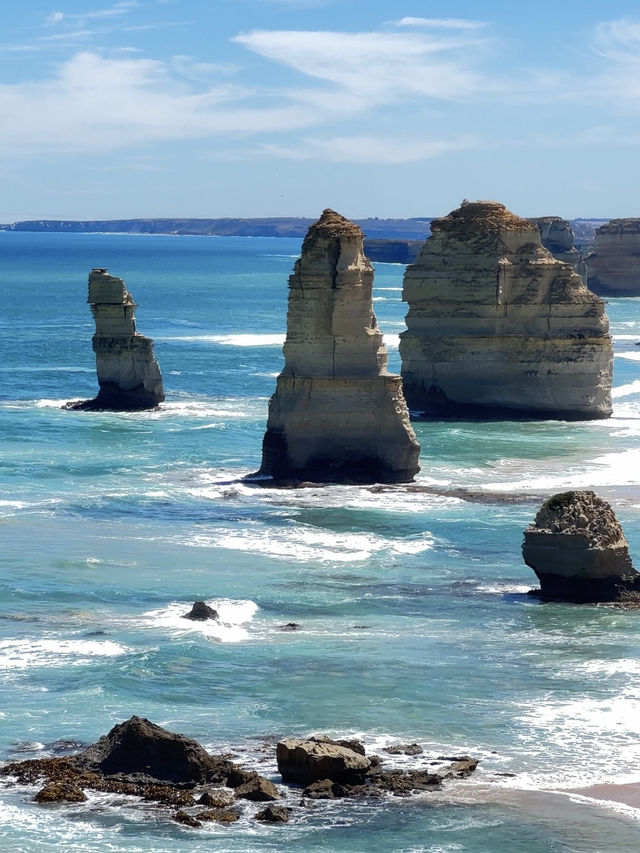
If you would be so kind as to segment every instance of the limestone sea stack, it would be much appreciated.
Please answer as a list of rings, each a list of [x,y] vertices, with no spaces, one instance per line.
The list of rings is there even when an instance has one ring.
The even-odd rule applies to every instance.
[[[556,259],[567,263],[586,281],[586,266],[581,254],[575,246],[575,233],[569,221],[557,216],[546,216],[528,219],[539,229],[542,246],[551,252]]]
[[[545,598],[578,602],[624,601],[640,604],[640,574],[634,569],[629,555],[627,540],[611,506],[592,491],[582,490],[557,494],[546,501],[538,512],[533,523],[524,533],[522,548],[525,563],[534,570],[540,582],[540,595]]]
[[[555,259],[541,244],[538,228],[494,201],[467,202],[444,218],[431,221],[431,233],[414,264],[406,269],[402,298],[408,303],[407,330],[401,334],[400,348],[405,395],[410,409],[431,416],[514,416],[583,419],[607,417],[611,413],[612,347],[603,300],[591,293],[571,266]]]
[[[284,348],[285,366],[277,380],[277,388],[270,401],[260,474],[279,479],[302,479],[324,482],[409,482],[418,471],[419,446],[409,420],[408,410],[403,396],[401,376],[387,373],[387,354],[372,306],[373,267],[363,253],[363,234],[358,226],[328,208],[309,229],[289,282],[287,333]]]
[[[597,229],[593,245],[586,258],[588,287],[596,293],[604,295],[621,296],[640,296],[640,218],[613,219]]]
[[[153,408],[164,400],[162,376],[153,352],[153,341],[137,332],[134,313],[135,303],[123,280],[111,275],[103,268],[94,268],[89,275],[89,293],[88,298],[96,326],[93,342],[93,348],[95,353],[99,391],[97,397],[91,400],[68,404],[68,408],[90,410],[135,410]]]

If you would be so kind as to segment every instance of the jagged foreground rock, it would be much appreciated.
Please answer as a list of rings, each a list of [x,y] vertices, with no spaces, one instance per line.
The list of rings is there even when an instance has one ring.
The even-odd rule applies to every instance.
[[[581,602],[614,601],[640,602],[640,574],[634,569],[629,555],[627,540],[611,506],[592,491],[582,490],[557,494],[546,501],[538,512],[532,525],[525,531],[522,549],[525,563],[534,570],[540,582],[540,596],[547,598]]]
[[[560,217],[552,216],[529,218],[530,222],[538,228],[542,245],[558,260],[570,264],[586,283],[586,266],[582,256],[575,246],[575,234],[570,222]]]
[[[387,373],[387,355],[372,307],[373,268],[363,252],[363,234],[358,226],[331,210],[325,210],[319,220],[310,227],[290,279],[286,340],[284,346],[285,365],[270,403],[260,473],[279,479],[295,478],[319,481],[402,482],[411,480],[418,471],[419,446],[410,424],[400,376]]]
[[[605,295],[634,296],[640,295],[640,218],[613,219],[597,229],[592,249],[586,256],[587,272],[587,280],[590,289],[597,293]]]
[[[538,228],[527,220],[514,215],[498,202],[464,202],[459,209],[431,223],[431,233],[415,263],[406,269],[402,298],[408,303],[407,331],[402,334],[400,346],[405,395],[410,409],[431,415],[457,415],[516,414],[535,417],[602,418],[611,413],[612,346],[603,301],[591,293],[570,266],[557,260],[541,246]]]
[[[109,275],[105,268],[94,268],[89,275],[89,293],[88,298],[96,326],[93,342],[100,391],[95,399],[67,404],[67,408],[90,410],[136,410],[154,407],[164,400],[161,371],[153,353],[153,340],[137,333],[134,312],[135,304],[122,279]]]

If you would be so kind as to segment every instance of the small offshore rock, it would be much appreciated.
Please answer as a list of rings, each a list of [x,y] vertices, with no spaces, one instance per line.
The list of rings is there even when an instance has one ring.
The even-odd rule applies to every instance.
[[[195,601],[190,612],[186,614],[183,614],[183,618],[189,619],[195,621],[205,621],[210,619],[217,620],[219,616],[218,612],[203,601]]]
[[[424,751],[422,747],[416,743],[411,744],[401,744],[382,748],[384,752],[393,755],[403,755],[412,756],[422,754]]]
[[[189,814],[182,810],[178,810],[173,816],[173,820],[183,825],[195,828],[202,826],[201,822]]]
[[[229,792],[222,789],[217,789],[212,791],[206,791],[197,799],[197,804],[216,809],[224,808],[234,802],[234,796]]]
[[[229,771],[226,780],[226,785],[231,788],[237,788],[257,778],[258,776],[257,772],[248,770],[235,766],[233,766]]]
[[[314,782],[307,786],[303,791],[303,796],[312,799],[335,799],[335,794],[333,789],[334,783],[329,779],[322,779]]]
[[[259,775],[235,789],[235,794],[236,799],[244,799],[256,802],[277,800],[281,798],[280,794],[274,784],[269,780],[260,776]]]
[[[548,499],[539,510],[533,523],[525,530],[522,551],[525,563],[534,570],[540,582],[539,595],[544,598],[577,602],[620,602],[637,605],[640,601],[640,574],[634,569],[629,555],[627,540],[611,506],[590,490],[577,490],[557,494]]]
[[[63,802],[83,802],[87,800],[87,797],[82,789],[77,785],[70,781],[59,781],[47,784],[35,795],[34,800],[40,803]]]
[[[298,631],[302,626],[298,623],[293,622],[289,622],[278,627],[282,631]]]
[[[286,807],[280,806],[272,806],[270,805],[255,815],[255,819],[260,821],[274,823],[285,823],[289,821],[289,811]]]
[[[213,808],[196,813],[195,818],[198,821],[213,822],[224,824],[229,824],[237,821],[240,816],[237,812],[231,809],[223,808]]]
[[[276,749],[278,768],[284,781],[307,785],[312,782],[323,779],[354,784],[358,784],[371,767],[371,762],[369,758],[349,748],[332,743],[321,742],[316,739],[306,739],[288,738],[278,742]]]

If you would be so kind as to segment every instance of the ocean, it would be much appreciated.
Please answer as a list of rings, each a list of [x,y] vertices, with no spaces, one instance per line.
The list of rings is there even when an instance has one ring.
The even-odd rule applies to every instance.
[[[481,759],[478,772],[435,793],[407,799],[317,802],[282,827],[256,823],[250,803],[238,824],[190,829],[173,822],[168,811],[94,792],[86,803],[51,806],[34,804],[32,788],[0,786],[0,849],[17,853],[252,851],[376,851],[506,853],[630,851],[640,847],[640,810],[561,791],[599,783],[640,782],[640,615],[612,607],[543,603],[527,595],[537,579],[521,558],[522,534],[545,496],[571,487],[592,488],[613,504],[640,568],[640,299],[610,299],[607,308],[615,343],[614,417],[594,422],[415,422],[422,449],[418,488],[342,486],[279,490],[248,485],[241,479],[259,467],[269,397],[282,364],[288,277],[300,249],[300,240],[0,232],[0,536],[0,760],[41,757],[85,746],[134,713],[196,739],[213,752],[233,752],[239,762],[278,781],[273,742],[283,736],[317,733],[362,738],[369,753],[397,743],[418,742],[426,751],[413,764],[463,752]],[[133,413],[78,412],[61,409],[64,402],[96,396],[97,388],[86,278],[94,266],[124,278],[135,299],[138,331],[154,339],[167,401],[156,411]],[[407,307],[401,302],[403,266],[377,263],[373,303],[388,346],[390,369],[399,370],[398,341]],[[192,624],[181,618],[198,598],[220,611],[220,623]],[[447,493],[461,487],[477,495],[472,502]],[[295,633],[280,630],[288,622],[300,623]]]

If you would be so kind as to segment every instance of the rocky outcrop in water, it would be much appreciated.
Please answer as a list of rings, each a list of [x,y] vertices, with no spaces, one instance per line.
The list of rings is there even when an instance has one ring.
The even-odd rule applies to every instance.
[[[568,220],[553,216],[529,218],[530,222],[538,228],[542,245],[558,260],[570,264],[586,283],[586,267],[581,254],[575,246],[575,234],[571,224]]]
[[[633,567],[629,554],[627,540],[611,506],[592,491],[581,490],[557,494],[546,501],[538,512],[532,525],[525,531],[522,549],[525,563],[534,570],[540,582],[540,597],[578,602],[623,601],[640,604],[640,574]]]
[[[85,802],[87,790],[131,797],[130,806],[141,808],[150,803],[172,808],[174,821],[196,829],[204,822],[232,823],[247,814],[262,822],[284,823],[297,812],[291,806],[294,802],[302,815],[307,803],[300,800],[300,785],[307,785],[302,795],[309,800],[368,797],[384,802],[384,795],[406,797],[418,793],[438,790],[446,780],[466,777],[475,771],[479,761],[468,756],[435,756],[419,767],[387,768],[378,756],[366,756],[363,744],[356,740],[335,740],[323,735],[306,738],[286,738],[276,746],[278,768],[286,785],[279,787],[255,771],[243,769],[224,756],[211,755],[195,740],[169,731],[143,718],[135,716],[115,727],[95,744],[77,754],[62,758],[45,758],[7,763],[0,768],[0,783],[42,786],[34,798],[37,803]],[[258,811],[256,804],[286,799],[290,805],[270,805]],[[403,755],[421,755],[422,749],[407,750],[406,745],[401,748]],[[127,802],[120,798],[114,806],[118,809]]]
[[[640,218],[613,219],[597,229],[592,249],[586,257],[588,287],[596,293],[604,295],[621,296],[640,296]]]
[[[287,333],[284,349],[285,365],[270,403],[260,473],[280,480],[293,479],[319,481],[409,482],[418,471],[419,447],[409,421],[409,415],[403,395],[401,377],[387,372],[387,355],[372,307],[373,268],[363,252],[363,234],[358,226],[331,210],[325,210],[319,220],[309,229],[289,282]]]
[[[603,300],[591,293],[571,266],[557,260],[541,246],[538,228],[496,202],[467,202],[447,216],[431,223],[432,236],[426,241],[415,263],[406,269],[402,298],[408,303],[407,328],[400,338],[405,396],[411,409],[429,416],[516,416],[578,419],[607,417],[611,412],[612,346]]]
[[[128,292],[122,279],[109,275],[105,268],[95,268],[89,274],[89,293],[88,298],[96,326],[93,342],[93,349],[95,353],[99,391],[95,399],[67,404],[67,408],[87,410],[110,410],[123,411],[153,408],[164,400],[161,372],[153,353],[153,341],[137,332],[134,313],[135,305],[132,295]]]

